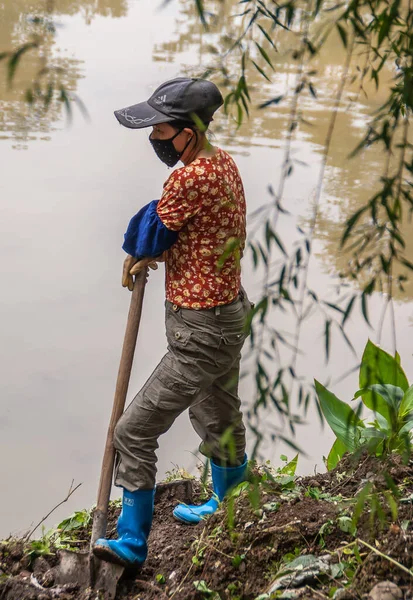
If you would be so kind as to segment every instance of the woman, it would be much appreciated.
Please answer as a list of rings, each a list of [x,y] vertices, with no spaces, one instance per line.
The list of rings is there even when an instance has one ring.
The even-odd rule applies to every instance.
[[[241,179],[236,165],[227,153],[208,143],[205,133],[215,111],[224,101],[214,83],[199,79],[179,78],[162,84],[147,101],[114,113],[122,125],[132,128],[153,127],[149,139],[159,159],[172,168],[180,159],[184,166],[173,171],[164,185],[161,199],[145,205],[130,222],[123,247],[128,254],[124,264],[123,285],[133,289],[133,276],[163,254],[166,266],[166,332],[169,349],[149,379],[122,416],[115,430],[115,446],[117,453],[114,484],[123,488],[123,503],[118,525],[118,540],[97,540],[93,551],[99,558],[126,566],[139,565],[145,560],[153,510],[158,438],[169,429],[179,414],[188,409],[193,426],[202,439],[201,452],[210,458],[214,493],[213,497],[201,506],[178,505],[172,514],[183,523],[195,523],[215,511],[229,489],[243,480],[246,473],[245,432],[238,394],[240,352],[246,336],[244,324],[251,305],[241,287],[239,261],[245,242],[245,198]]]

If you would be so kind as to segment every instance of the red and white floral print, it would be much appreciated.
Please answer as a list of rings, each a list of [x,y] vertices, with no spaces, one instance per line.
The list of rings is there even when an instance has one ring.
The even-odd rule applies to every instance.
[[[240,270],[239,257],[232,253],[220,269],[217,263],[228,241],[232,238],[238,238],[241,255],[245,244],[246,232],[246,209],[244,191],[239,172],[232,158],[219,148],[213,157],[197,159],[188,165],[177,169],[172,173],[164,185],[163,194],[157,206],[157,213],[164,225],[170,230],[179,231],[178,239],[168,252],[166,262],[166,296],[169,301],[181,307],[197,309],[213,307],[229,303],[237,296],[240,286]]]

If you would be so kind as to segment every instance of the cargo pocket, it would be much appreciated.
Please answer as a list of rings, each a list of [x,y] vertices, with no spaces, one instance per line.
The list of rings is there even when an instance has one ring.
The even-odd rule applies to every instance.
[[[239,345],[243,344],[247,336],[247,332],[224,332],[223,330],[222,334],[222,338],[225,344],[229,346],[232,346]]]
[[[177,348],[181,348],[186,347],[192,335],[191,331],[183,325],[181,325],[178,323],[174,323],[167,331],[167,340],[169,344],[173,347]]]

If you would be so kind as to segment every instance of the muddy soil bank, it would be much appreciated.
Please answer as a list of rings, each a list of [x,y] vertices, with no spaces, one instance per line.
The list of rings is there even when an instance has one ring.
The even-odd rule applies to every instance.
[[[397,455],[385,464],[370,456],[352,457],[346,456],[332,472],[302,478],[261,466],[252,470],[255,483],[245,484],[208,520],[196,526],[186,526],[174,520],[171,513],[177,501],[199,501],[202,495],[200,482],[193,480],[159,485],[156,498],[153,529],[151,533],[148,559],[139,572],[125,574],[118,585],[117,600],[254,600],[304,598],[308,600],[319,600],[323,598],[390,600],[396,599],[413,600],[413,463],[404,464]],[[36,552],[33,543],[21,540],[7,540],[0,543],[0,600],[90,600],[97,598],[96,592],[79,589],[76,585],[59,587],[54,582],[55,569],[59,561],[59,549],[50,537],[50,545]],[[87,548],[91,524],[73,532],[71,546],[76,549]],[[115,536],[119,506],[112,504],[110,510],[108,536]],[[352,518],[355,509],[360,515],[356,524]],[[387,593],[376,584],[386,581]]]

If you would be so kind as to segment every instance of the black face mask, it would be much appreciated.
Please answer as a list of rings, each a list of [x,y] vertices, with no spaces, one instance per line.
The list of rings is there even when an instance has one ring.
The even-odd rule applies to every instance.
[[[185,151],[192,139],[192,137],[190,138],[184,148],[181,152],[177,151],[173,144],[173,140],[184,130],[180,129],[175,135],[170,138],[164,140],[158,139],[153,139],[151,133],[149,140],[155,152],[159,159],[169,167],[175,166]]]

